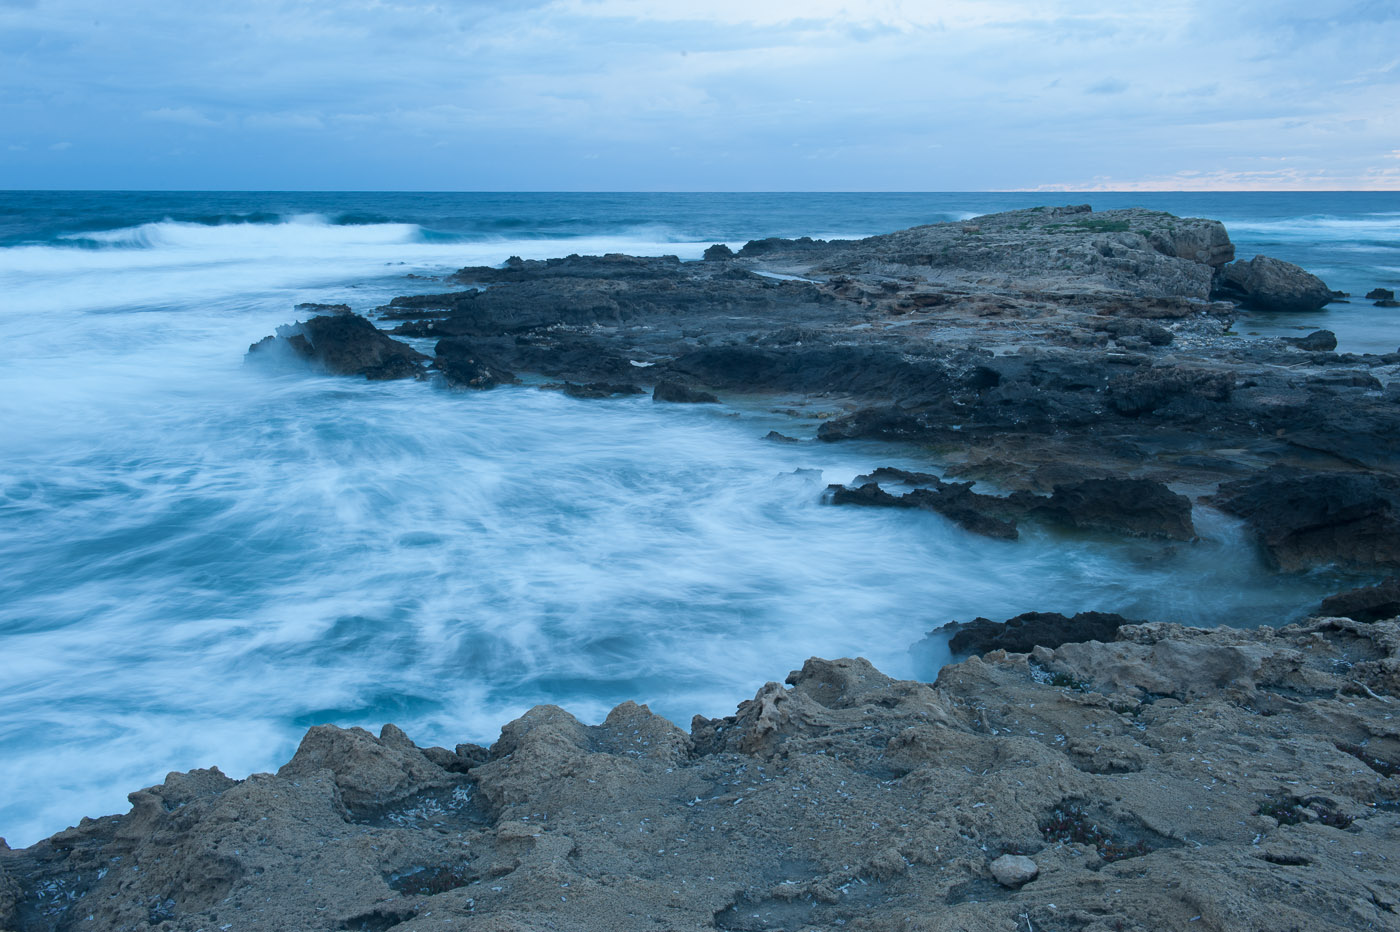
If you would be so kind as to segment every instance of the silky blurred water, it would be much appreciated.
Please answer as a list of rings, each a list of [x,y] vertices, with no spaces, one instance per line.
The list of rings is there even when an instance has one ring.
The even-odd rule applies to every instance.
[[[396,294],[442,290],[435,277],[464,264],[607,250],[695,257],[711,242],[797,232],[856,235],[979,212],[1006,195],[846,196],[570,196],[5,194],[0,195],[0,454],[0,834],[22,846],[87,816],[125,810],[125,794],[177,770],[216,764],[237,777],[284,763],[309,724],[400,725],[419,743],[490,742],[503,723],[538,702],[559,703],[589,722],[623,699],[643,701],[685,726],[692,714],[719,715],[811,656],[865,655],[892,675],[933,677],[940,659],[923,635],[951,619],[1093,609],[1182,622],[1252,624],[1293,619],[1342,582],[1328,573],[1279,578],[1266,572],[1233,523],[1206,511],[1197,515],[1204,541],[1186,546],[1029,532],[1013,544],[971,536],[933,515],[823,506],[821,489],[881,465],[921,465],[885,445],[769,444],[769,429],[811,437],[815,424],[795,424],[757,404],[727,408],[654,405],[647,397],[588,402],[527,386],[464,394],[417,382],[379,383],[243,367],[246,345],[294,318],[298,301],[344,301],[365,312]],[[1387,274],[1374,262],[1358,278]]]

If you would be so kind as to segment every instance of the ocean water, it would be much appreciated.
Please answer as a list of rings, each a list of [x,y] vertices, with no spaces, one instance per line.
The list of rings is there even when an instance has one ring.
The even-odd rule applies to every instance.
[[[809,437],[814,430],[752,403],[730,408],[655,406],[646,398],[585,402],[524,385],[480,393],[244,368],[243,352],[309,301],[344,302],[365,313],[397,294],[443,290],[440,276],[463,265],[607,250],[697,258],[706,245],[772,235],[856,236],[1038,203],[1134,204],[1225,220],[1244,257],[1260,251],[1300,263],[1353,294],[1400,284],[1400,194],[1031,195],[1027,194],[777,195],[348,194],[0,192],[0,603],[0,834],[23,846],[87,816],[126,810],[125,794],[173,771],[216,764],[235,777],[278,766],[310,724],[400,725],[419,743],[491,742],[502,724],[538,702],[558,703],[590,722],[624,699],[643,701],[684,726],[692,714],[719,715],[811,656],[865,655],[890,674],[932,678],[943,658],[924,635],[949,620],[1037,611],[1117,610],[1138,617],[1206,624],[1288,621],[1349,580],[1327,571],[1279,578],[1266,571],[1234,522],[1201,510],[1202,542],[1179,546],[1032,531],[1013,544],[972,537],[935,516],[822,506],[821,489],[881,465],[920,465],[885,445],[774,445],[760,439],[772,428]],[[1356,300],[1300,319],[1246,316],[1235,329],[1266,334],[1327,325],[1347,349],[1390,351],[1400,344],[1400,316]]]

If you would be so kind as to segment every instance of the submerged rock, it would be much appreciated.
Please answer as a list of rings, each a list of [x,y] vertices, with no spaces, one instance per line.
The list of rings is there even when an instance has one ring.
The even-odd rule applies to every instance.
[[[676,381],[664,381],[656,384],[653,393],[653,400],[659,402],[694,404],[701,404],[718,403],[718,398],[711,393],[695,389]]]

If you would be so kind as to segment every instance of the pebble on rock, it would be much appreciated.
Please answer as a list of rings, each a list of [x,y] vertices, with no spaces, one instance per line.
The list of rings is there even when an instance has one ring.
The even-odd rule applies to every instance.
[[[1039,873],[1039,868],[1031,858],[1018,855],[1002,855],[991,862],[990,869],[997,882],[1006,887],[1016,889],[1035,879]]]

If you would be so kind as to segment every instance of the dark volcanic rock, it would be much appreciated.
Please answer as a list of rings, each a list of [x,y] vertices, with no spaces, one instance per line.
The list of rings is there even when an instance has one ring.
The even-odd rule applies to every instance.
[[[569,382],[547,384],[540,387],[550,390],[557,390],[571,397],[582,399],[600,399],[609,398],[620,395],[630,395],[643,394],[645,390],[636,385],[628,383],[620,383],[592,382],[584,384]]]
[[[435,349],[436,358],[432,367],[442,372],[449,385],[482,390],[517,381],[514,374],[497,363],[471,341],[459,338],[440,340]]]
[[[1115,379],[1108,387],[1108,402],[1118,413],[1131,417],[1154,413],[1171,405],[1178,410],[1172,413],[1191,415],[1210,413],[1212,405],[1227,401],[1232,393],[1232,381],[1228,374],[1196,368],[1174,367],[1141,369]]]
[[[982,654],[998,649],[1018,653],[1027,653],[1037,646],[1053,649],[1065,644],[1094,640],[1104,642],[1112,641],[1121,625],[1144,623],[1130,620],[1116,613],[1083,612],[1070,617],[1058,613],[1028,612],[1000,623],[979,617],[970,622],[948,624],[943,630],[953,632],[948,648],[955,654]]]
[[[926,476],[923,484],[929,487],[915,489],[898,497],[882,490],[876,482],[866,482],[854,488],[835,484],[827,488],[830,504],[923,509],[939,514],[968,531],[997,539],[1014,540],[1019,536],[1015,522],[990,513],[1000,508],[1001,500],[970,491],[973,483],[945,483],[932,476]]]
[[[371,380],[401,379],[422,374],[421,363],[428,358],[407,345],[389,337],[364,318],[351,314],[337,314],[333,316],[317,316],[305,322],[279,328],[275,337],[270,336],[251,346],[248,352],[249,358],[272,358],[288,350],[296,356],[309,361],[331,373],[345,375],[362,375]]]
[[[1337,340],[1335,335],[1332,331],[1323,329],[1315,331],[1302,338],[1284,338],[1285,342],[1289,343],[1303,350],[1313,352],[1330,352],[1336,349]]]
[[[659,402],[682,403],[718,403],[718,398],[710,393],[695,389],[675,381],[663,381],[656,385],[653,392],[653,400]]]
[[[1332,300],[1332,292],[1321,279],[1293,264],[1265,256],[1257,256],[1248,262],[1240,261],[1223,267],[1219,278],[1218,291],[1222,296],[1238,300],[1246,306],[1262,310],[1287,311],[1314,311],[1320,309]]]
[[[1276,466],[1249,478],[1223,484],[1212,501],[1228,513],[1244,518],[1272,561],[1283,570],[1295,570],[1332,563],[1360,567],[1400,567],[1400,479],[1384,475],[1347,473],[1311,473],[1288,467]]]
[[[1365,298],[1369,300],[1379,301],[1384,300],[1395,300],[1395,294],[1393,290],[1380,288],[1376,288],[1366,294]]]
[[[1321,615],[1345,617],[1362,622],[1375,622],[1400,616],[1400,577],[1391,577],[1378,585],[1370,587],[1361,587],[1327,597],[1322,602],[1317,613]]]
[[[347,315],[352,314],[351,308],[346,304],[330,304],[309,302],[296,305],[293,310],[303,313],[310,313],[320,315]]]
[[[933,475],[883,467],[868,476],[856,477],[854,488],[834,484],[827,489],[830,503],[883,507],[918,508],[939,513],[969,531],[996,538],[1014,540],[1018,535],[1016,520],[1030,517],[1074,528],[1111,531],[1136,536],[1191,540],[1195,537],[1189,498],[1172,492],[1162,483],[1147,479],[1097,478],[1057,485],[1049,497],[1021,491],[1005,497],[972,492],[972,483],[946,482]],[[879,487],[882,481],[916,487],[901,495],[894,495]]]
[[[735,254],[729,246],[725,244],[714,244],[706,249],[703,254],[703,259],[707,261],[716,261],[734,258]]]
[[[1030,503],[1026,513],[1077,528],[1115,531],[1135,536],[1157,537],[1186,541],[1195,539],[1190,500],[1186,496],[1173,492],[1161,482],[1143,479],[1119,478],[1096,478],[1054,487],[1048,501],[1023,493],[1012,498]]]

